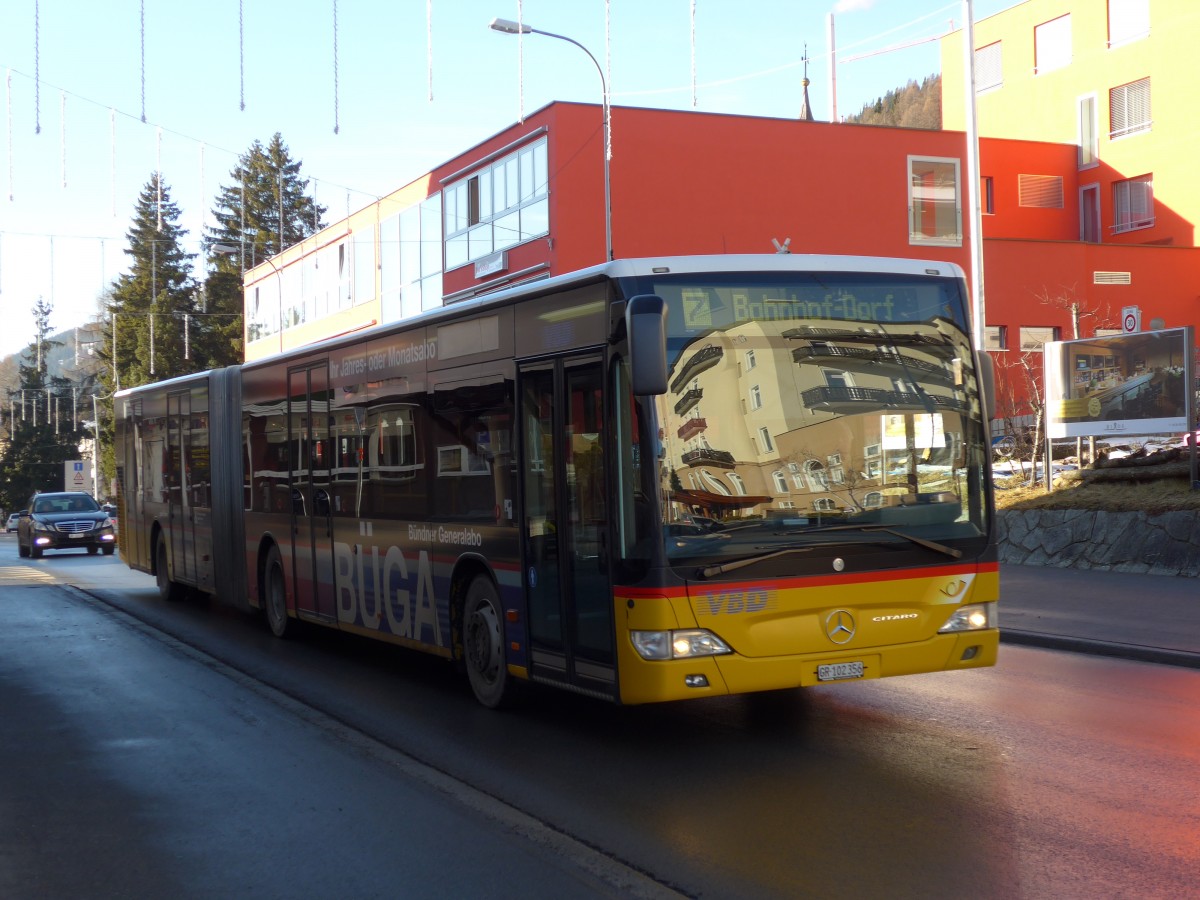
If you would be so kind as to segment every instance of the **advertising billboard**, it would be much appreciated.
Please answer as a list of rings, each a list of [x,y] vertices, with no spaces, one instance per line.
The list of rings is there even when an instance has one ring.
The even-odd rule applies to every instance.
[[[1192,329],[1188,327],[1049,343],[1045,345],[1045,379],[1047,403],[1047,434],[1049,438],[1162,434],[1189,431],[1192,419],[1193,347]]]

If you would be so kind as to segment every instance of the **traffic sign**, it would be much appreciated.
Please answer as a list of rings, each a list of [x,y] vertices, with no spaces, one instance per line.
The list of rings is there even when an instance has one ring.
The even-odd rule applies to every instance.
[[[1137,333],[1141,331],[1141,311],[1139,307],[1135,306],[1128,306],[1122,308],[1121,320],[1122,324],[1122,331],[1125,333]]]

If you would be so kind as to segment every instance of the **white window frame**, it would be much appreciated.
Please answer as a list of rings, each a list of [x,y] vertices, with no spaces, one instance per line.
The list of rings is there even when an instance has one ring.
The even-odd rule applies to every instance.
[[[1042,351],[1046,342],[1059,340],[1059,329],[1054,326],[1020,326],[1020,351],[1025,352],[1038,352]]]
[[[1007,326],[1001,325],[984,326],[984,349],[988,351],[1007,351],[1008,347],[1007,342]]]
[[[977,48],[975,52],[975,87],[977,95],[983,93],[1003,87],[1002,54],[1000,40],[991,44]]]
[[[750,404],[752,410],[762,409],[763,403],[760,385],[756,384],[750,387],[749,392]]]
[[[1099,143],[1098,98],[1094,92],[1077,97],[1077,169],[1082,170],[1093,168],[1099,165]]]
[[[1107,0],[1108,48],[1114,48],[1147,37],[1150,31],[1150,21],[1149,0]]]
[[[1111,140],[1151,130],[1152,124],[1151,99],[1151,78],[1145,77],[1131,82],[1113,87],[1109,91],[1110,126],[1109,135]]]
[[[960,163],[959,158],[952,158],[909,155],[907,159],[908,187],[908,225],[910,245],[958,247],[962,245],[962,201]],[[927,173],[923,170],[937,168],[940,173],[946,166],[951,167],[953,174],[953,188],[946,183],[929,185],[923,182],[918,183],[918,178],[924,179]],[[931,204],[934,215],[935,233],[927,234],[918,226],[927,216],[926,206]],[[946,204],[952,204],[954,221],[952,234],[944,226],[948,217]],[[937,196],[951,191],[952,196]]]
[[[1114,182],[1112,186],[1113,196],[1114,220],[1112,232],[1116,234],[1153,227],[1155,223],[1153,191],[1153,175],[1147,174],[1122,181]]]
[[[1035,75],[1042,75],[1069,66],[1072,60],[1072,37],[1071,14],[1068,13],[1037,25],[1034,29],[1035,57]]]
[[[774,452],[774,445],[770,435],[769,429],[765,426],[758,428],[758,433],[760,441],[763,445],[761,452],[766,453]]]

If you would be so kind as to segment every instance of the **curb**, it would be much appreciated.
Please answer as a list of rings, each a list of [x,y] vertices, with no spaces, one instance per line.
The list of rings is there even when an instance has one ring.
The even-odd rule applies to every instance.
[[[1119,658],[1129,660],[1200,669],[1200,653],[1060,635],[1041,633],[1001,627],[1001,642],[1019,645]]]

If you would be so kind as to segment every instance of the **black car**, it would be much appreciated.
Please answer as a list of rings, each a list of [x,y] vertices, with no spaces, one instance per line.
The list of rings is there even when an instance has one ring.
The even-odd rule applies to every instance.
[[[21,511],[18,529],[18,552],[21,557],[39,558],[45,550],[56,550],[80,548],[91,554],[101,551],[106,555],[112,555],[116,547],[116,538],[112,519],[97,503],[91,495],[83,492],[38,493],[30,499],[29,509]]]

